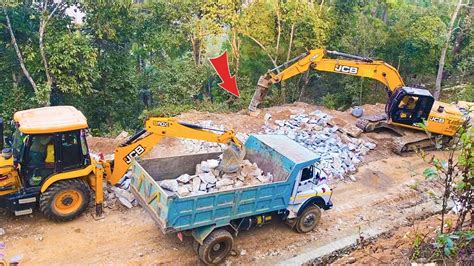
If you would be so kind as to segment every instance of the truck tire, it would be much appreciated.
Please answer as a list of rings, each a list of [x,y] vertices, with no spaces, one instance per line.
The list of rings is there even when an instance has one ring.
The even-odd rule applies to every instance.
[[[45,192],[41,194],[39,203],[40,209],[44,216],[52,220],[59,221],[69,221],[77,217],[85,211],[90,201],[91,195],[89,187],[83,180],[75,178],[67,180],[59,181],[51,185]]]
[[[234,240],[231,234],[227,231],[223,229],[217,229],[212,232],[204,241],[202,245],[198,248],[199,252],[199,257],[204,263],[209,264],[216,264],[221,262],[225,260],[225,259],[230,253],[232,249]]]
[[[307,233],[315,229],[315,227],[319,224],[321,216],[321,212],[320,208],[314,205],[311,205],[306,207],[296,221],[295,228],[298,233]]]

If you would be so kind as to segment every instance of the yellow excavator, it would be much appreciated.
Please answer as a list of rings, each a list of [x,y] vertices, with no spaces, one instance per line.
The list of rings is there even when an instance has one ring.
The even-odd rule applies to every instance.
[[[8,140],[10,148],[4,148],[3,122],[0,118],[0,147],[2,154],[0,158],[0,207],[11,211],[16,215],[30,214],[37,206],[45,216],[55,221],[67,221],[73,219],[85,211],[92,197],[91,190],[95,192],[96,215],[102,216],[103,194],[103,185],[104,179],[114,186],[125,175],[134,158],[145,155],[164,137],[186,138],[226,144],[230,147],[223,153],[223,163],[229,168],[238,163],[242,156],[242,145],[233,130],[224,131],[181,122],[174,118],[152,117],[146,120],[144,128],[116,148],[113,159],[107,160],[100,156],[91,156],[86,139],[87,120],[83,114],[72,106],[54,106],[16,112],[13,119],[14,133]]]
[[[398,71],[392,66],[383,61],[334,51],[328,51],[324,49],[314,49],[293,59],[288,62],[270,70],[259,78],[257,87],[248,109],[251,113],[257,111],[257,107],[263,100],[272,84],[278,83],[305,72],[311,68],[315,70],[373,79],[378,81],[385,85],[388,98],[385,108],[385,114],[362,118],[357,121],[356,126],[367,132],[383,127],[391,129],[401,136],[394,142],[393,150],[398,153],[433,146],[433,143],[423,131],[427,131],[440,137],[442,142],[447,142],[457,131],[466,119],[462,112],[454,105],[436,101],[429,91],[425,89],[406,87]],[[329,55],[345,59],[325,58]],[[426,128],[419,126],[426,120]],[[420,132],[410,131],[411,128]],[[281,72],[275,73],[283,68]],[[400,130],[405,128],[410,130]]]

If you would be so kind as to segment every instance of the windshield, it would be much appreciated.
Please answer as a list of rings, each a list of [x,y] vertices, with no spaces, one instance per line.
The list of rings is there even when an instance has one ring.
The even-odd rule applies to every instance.
[[[23,151],[24,145],[24,141],[26,137],[23,133],[22,134],[16,125],[12,138],[13,137],[12,145],[13,155],[15,160],[18,161],[21,159],[21,155]]]

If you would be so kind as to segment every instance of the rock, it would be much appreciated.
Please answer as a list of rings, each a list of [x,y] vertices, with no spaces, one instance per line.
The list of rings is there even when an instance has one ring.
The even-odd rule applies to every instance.
[[[238,178],[242,176],[238,173],[224,173],[226,174],[222,175],[222,178],[225,179],[225,178],[233,180],[239,179]]]
[[[217,181],[216,177],[211,173],[202,173],[198,175],[201,180],[205,183],[216,183]]]
[[[195,176],[192,180],[192,192],[195,192],[199,191],[200,185],[202,181],[201,180],[199,176]]]
[[[371,150],[368,148],[364,145],[365,146],[361,146],[359,151],[361,155],[367,155],[367,153]]]
[[[271,119],[272,115],[270,113],[266,113],[264,116],[264,121],[265,123]]]
[[[354,175],[349,175],[350,180],[354,182],[356,182],[357,181]]]
[[[363,108],[359,106],[356,106],[352,108],[351,114],[355,117],[359,118],[362,117],[362,116],[364,112]]]
[[[240,256],[245,256],[247,253],[248,252],[244,249],[242,249],[240,253]]]
[[[235,182],[234,187],[239,188],[244,186],[245,185],[243,181],[238,180],[238,181]]]
[[[208,161],[203,161],[202,163],[201,161],[200,168],[201,172],[207,173],[211,171],[211,168],[207,162]]]
[[[208,161],[207,159],[207,164],[211,170],[212,169],[217,168],[219,164],[219,160],[213,159],[209,159]]]
[[[356,262],[356,258],[352,257],[350,257],[347,259],[347,263],[352,264]]]
[[[354,157],[351,159],[353,164],[357,165],[357,164],[361,163],[361,160],[359,158],[355,157]]]
[[[6,231],[2,228],[0,228],[0,236],[4,236],[6,233]]]
[[[364,146],[370,149],[371,150],[375,149],[376,148],[376,144],[371,142],[366,142],[365,141]]]
[[[188,187],[184,186],[180,186],[178,189],[178,195],[182,196],[186,196],[190,194],[190,190],[189,192]]]
[[[222,179],[218,181],[217,180],[216,187],[218,189],[220,189],[226,186],[230,186],[234,184],[234,181],[228,178],[224,178]]]
[[[180,175],[176,180],[181,183],[188,183],[192,178],[193,177],[188,174],[182,174],[184,175]]]
[[[130,202],[126,199],[122,197],[120,197],[118,198],[121,204],[130,209],[134,207],[133,206],[131,202]]]
[[[161,187],[165,189],[173,192],[177,192],[178,190],[179,185],[177,180],[173,179],[166,179],[168,180],[163,180],[159,183]]]
[[[117,141],[121,141],[126,139],[129,135],[126,131],[122,131],[115,139]]]
[[[131,202],[135,199],[134,195],[130,192],[126,190],[124,190],[121,195],[120,197],[124,198],[128,201]]]

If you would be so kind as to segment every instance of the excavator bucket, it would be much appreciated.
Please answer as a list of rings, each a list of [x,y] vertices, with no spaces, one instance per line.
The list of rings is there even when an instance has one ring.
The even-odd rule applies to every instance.
[[[233,173],[238,171],[239,170],[242,163],[243,159],[245,156],[245,151],[244,149],[239,147],[235,144],[234,143],[230,143],[227,148],[223,151],[222,158],[220,165],[221,170],[226,173]]]
[[[271,76],[268,74],[264,74],[259,78],[256,90],[249,105],[248,109],[250,113],[256,112],[259,104],[262,102],[267,94],[268,90],[272,83],[271,82]]]

